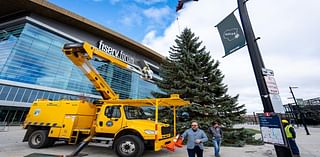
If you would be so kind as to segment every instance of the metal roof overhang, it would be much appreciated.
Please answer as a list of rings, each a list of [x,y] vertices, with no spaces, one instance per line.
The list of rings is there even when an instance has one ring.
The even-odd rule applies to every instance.
[[[45,0],[0,0],[0,22],[8,16],[14,16],[20,14],[33,13],[49,18],[53,19],[57,21],[77,28],[92,34],[103,37],[125,47],[127,47],[138,53],[161,64],[165,57],[149,48],[130,39],[101,25],[87,19],[81,16],[67,10],[57,6]]]
[[[157,100],[158,102],[158,106],[161,107],[177,107],[186,106],[190,104],[190,102],[188,101],[186,101],[180,98],[176,95],[174,95],[169,98],[160,98],[142,99],[129,99],[111,100],[100,100],[100,101],[105,103],[106,104],[122,105],[135,106],[156,106]]]

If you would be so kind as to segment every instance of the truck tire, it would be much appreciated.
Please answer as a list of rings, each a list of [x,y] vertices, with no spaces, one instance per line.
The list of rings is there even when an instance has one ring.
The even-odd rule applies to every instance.
[[[49,146],[49,145],[53,144],[54,141],[53,140],[48,138],[48,130],[37,130],[32,133],[31,134],[28,140],[29,147],[37,149]]]
[[[144,152],[144,144],[142,140],[138,137],[134,135],[125,135],[121,137],[120,137],[115,141],[114,150],[119,157],[141,157]]]

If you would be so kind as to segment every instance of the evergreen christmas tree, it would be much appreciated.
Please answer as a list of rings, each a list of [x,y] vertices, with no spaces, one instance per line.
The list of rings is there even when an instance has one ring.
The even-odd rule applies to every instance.
[[[242,122],[243,118],[242,115],[246,113],[244,106],[237,103],[238,95],[233,97],[227,94],[228,87],[223,82],[224,76],[219,68],[219,62],[212,59],[209,53],[204,46],[201,46],[202,42],[195,35],[190,29],[186,28],[180,35],[178,35],[174,45],[170,47],[169,56],[160,68],[162,80],[156,82],[159,88],[165,93],[169,95],[174,93],[179,94],[182,99],[189,100],[192,104],[189,106],[178,109],[180,113],[185,112],[189,113],[190,120],[196,120],[202,129],[206,131],[213,121],[217,121],[226,127],[230,127],[236,123]],[[179,121],[177,125],[178,132],[181,132],[190,126],[190,121]],[[164,96],[164,93],[153,93],[157,96]]]

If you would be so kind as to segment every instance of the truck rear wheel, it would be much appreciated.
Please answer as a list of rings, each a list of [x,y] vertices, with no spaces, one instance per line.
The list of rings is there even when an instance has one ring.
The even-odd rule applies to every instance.
[[[37,149],[49,146],[53,144],[54,142],[54,140],[53,139],[49,139],[48,136],[48,131],[46,130],[36,130],[38,131],[34,131],[30,136],[28,140],[28,143],[31,148],[33,148]]]
[[[123,157],[141,157],[144,151],[144,144],[142,140],[138,137],[134,135],[126,135],[119,138],[115,141],[114,150],[118,156]]]

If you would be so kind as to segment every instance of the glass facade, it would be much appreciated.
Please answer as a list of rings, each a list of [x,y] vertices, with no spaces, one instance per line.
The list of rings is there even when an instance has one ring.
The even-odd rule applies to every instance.
[[[0,106],[0,130],[6,125],[18,125],[25,119],[26,115],[27,114],[29,109],[25,107],[15,107],[9,106],[11,107],[5,106]]]
[[[64,44],[70,42],[75,42],[62,36],[49,31],[39,26],[29,23],[25,23],[0,29],[0,56],[0,79],[23,83],[48,87],[87,94],[99,95],[91,83],[75,65],[65,56],[61,50]],[[141,98],[152,97],[151,91],[160,91],[155,84],[146,81],[140,78],[139,74],[126,70],[94,58],[91,62],[111,86],[112,89],[123,98]],[[0,101],[8,101],[30,103],[39,98],[45,98],[53,100],[58,100],[63,98],[76,99],[80,96],[75,95],[21,87],[6,85],[0,85]],[[4,111],[0,109],[1,116],[9,112],[9,110]],[[4,119],[3,116],[0,121]]]
[[[87,93],[93,93],[91,92],[86,92],[91,90],[90,81],[81,75],[81,71],[74,66],[72,64],[64,55],[61,50],[64,43],[72,42],[52,33],[46,31],[37,27],[27,23],[28,24],[19,25],[9,29],[8,28],[7,35],[1,42],[0,47],[7,54],[1,58],[0,67],[0,79],[8,80],[32,84],[68,90]]]
[[[80,96],[68,94],[63,93],[53,92],[42,90],[33,89],[21,87],[6,85],[0,85],[0,101],[10,101],[26,103],[31,103],[36,100],[41,98],[51,100],[55,100],[68,99],[73,100],[78,99],[82,96],[80,94]],[[91,99],[89,100],[93,101],[96,99]]]

